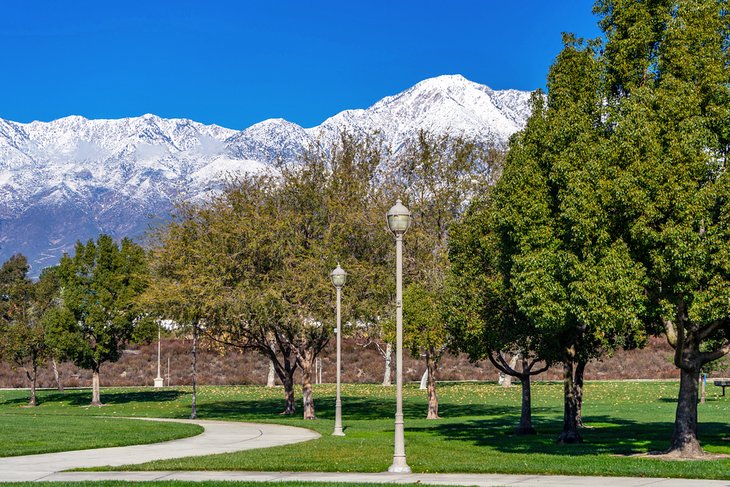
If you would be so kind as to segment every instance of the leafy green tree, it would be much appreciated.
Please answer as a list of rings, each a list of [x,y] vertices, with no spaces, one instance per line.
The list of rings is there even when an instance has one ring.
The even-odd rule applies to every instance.
[[[522,390],[522,403],[520,421],[515,434],[536,434],[532,421],[531,394],[531,377],[545,371],[551,363],[550,358],[555,355],[552,350],[558,338],[539,329],[518,309],[510,271],[509,255],[501,248],[495,220],[496,213],[488,194],[472,201],[463,216],[450,228],[449,241],[449,256],[451,263],[451,274],[447,280],[447,321],[452,339],[451,348],[467,353],[472,362],[488,359],[499,371],[520,379]],[[506,354],[517,355],[521,363],[519,370],[510,364]]]
[[[680,370],[680,387],[673,433],[669,453],[680,456],[694,456],[703,453],[697,437],[697,401],[700,370],[706,364],[730,352],[730,182],[727,169],[727,158],[730,147],[730,4],[725,0],[702,0],[638,2],[623,0],[599,0],[595,9],[602,17],[601,24],[606,36],[604,56],[610,147],[605,156],[621,169],[615,173],[615,196],[612,211],[626,222],[626,239],[636,263],[645,267],[647,274],[646,292],[650,302],[650,328],[659,325],[675,351],[674,363]]]
[[[192,387],[191,410],[191,419],[197,418],[197,359],[200,336],[214,313],[222,293],[219,280],[214,278],[207,267],[209,261],[205,252],[205,244],[210,237],[203,218],[199,217],[197,208],[189,205],[179,205],[175,216],[168,224],[155,230],[152,235],[152,243],[149,257],[150,267],[150,281],[146,289],[138,298],[138,305],[158,320],[169,320],[173,322],[179,335],[192,336],[191,361],[191,379]]]
[[[315,418],[312,384],[313,362],[329,340],[334,323],[334,291],[328,275],[338,260],[351,276],[343,291],[344,316],[352,321],[373,319],[380,315],[389,295],[383,271],[379,268],[386,262],[387,252],[375,249],[379,242],[389,242],[383,228],[384,209],[375,210],[379,197],[374,184],[380,156],[378,149],[343,135],[342,143],[331,152],[311,152],[297,165],[279,167],[277,176],[249,176],[235,182],[218,197],[194,209],[183,220],[169,226],[189,225],[199,237],[183,241],[178,235],[152,254],[158,256],[169,253],[167,260],[174,260],[179,252],[187,252],[195,258],[172,266],[199,284],[200,298],[194,307],[205,322],[204,332],[213,339],[260,353],[271,360],[285,390],[285,415],[294,413],[294,373],[302,370],[303,412],[306,419]],[[172,284],[161,285],[161,293]]]
[[[436,386],[436,373],[439,362],[448,344],[449,337],[444,322],[444,313],[442,297],[428,290],[418,283],[411,283],[403,293],[403,311],[404,335],[410,337],[407,342],[411,356],[419,356],[422,352],[426,360],[428,405],[427,419],[439,419]]]
[[[37,402],[36,392],[38,367],[42,365],[52,353],[48,324],[49,312],[57,302],[58,285],[52,269],[45,270],[41,275],[39,281],[33,282],[26,276],[29,269],[25,256],[17,254],[4,263],[0,271],[0,295],[2,299],[3,319],[0,328],[0,357],[10,362],[13,368],[23,368],[30,386],[29,406],[36,406]]]
[[[106,235],[101,235],[96,241],[90,240],[85,244],[78,242],[73,256],[64,255],[59,265],[58,274],[61,287],[62,307],[56,311],[49,320],[54,324],[57,345],[78,367],[92,370],[92,405],[101,406],[99,375],[102,365],[106,362],[113,362],[120,358],[124,347],[133,335],[134,329],[142,315],[136,304],[137,297],[145,288],[147,281],[147,266],[144,250],[129,239],[123,239],[119,245]]]
[[[564,427],[558,441],[569,443],[582,441],[578,431],[582,398],[582,372],[587,362],[620,346],[632,346],[643,341],[645,334],[642,324],[645,297],[643,291],[644,275],[641,267],[635,265],[622,232],[626,223],[610,211],[616,167],[605,162],[606,145],[603,112],[604,100],[601,88],[601,71],[594,47],[567,36],[565,46],[548,74],[548,96],[545,102],[539,94],[533,97],[533,113],[524,131],[513,137],[502,176],[494,188],[494,206],[497,212],[495,231],[498,235],[503,269],[510,277],[517,311],[524,315],[525,321],[542,333],[556,338],[555,347],[541,350],[542,359],[564,363]]]
[[[438,403],[436,389],[438,365],[450,339],[442,313],[445,281],[449,266],[447,246],[449,225],[462,213],[466,201],[493,182],[501,167],[502,154],[496,150],[457,138],[440,137],[421,131],[413,142],[405,148],[403,155],[399,160],[392,176],[396,186],[385,190],[400,196],[412,214],[412,224],[404,239],[404,280],[414,286],[409,288],[411,312],[404,305],[404,315],[408,320],[404,329],[404,345],[414,357],[423,356],[427,368],[428,418],[438,418]]]

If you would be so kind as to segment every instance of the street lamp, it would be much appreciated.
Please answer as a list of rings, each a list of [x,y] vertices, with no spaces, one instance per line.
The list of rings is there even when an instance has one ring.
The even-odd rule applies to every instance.
[[[393,463],[387,471],[397,473],[410,473],[411,470],[406,461],[404,441],[404,427],[402,403],[402,362],[403,335],[402,314],[402,242],[404,233],[408,230],[411,222],[411,213],[398,199],[395,204],[387,213],[387,221],[389,229],[395,235],[396,243],[396,395],[395,434]]]
[[[345,436],[342,427],[341,404],[340,390],[341,368],[341,289],[344,285],[346,281],[347,273],[342,269],[338,263],[337,267],[330,274],[331,280],[336,289],[336,333],[337,337],[336,378],[336,399],[335,424],[332,436]]]
[[[154,388],[160,388],[164,386],[164,380],[161,376],[161,327],[158,322],[158,336],[157,371],[157,376],[154,380]]]

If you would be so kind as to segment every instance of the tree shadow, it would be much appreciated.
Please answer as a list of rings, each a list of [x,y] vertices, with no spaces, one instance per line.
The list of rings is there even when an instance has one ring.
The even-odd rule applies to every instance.
[[[105,392],[102,388],[101,395],[102,403],[106,405],[117,405],[136,402],[143,403],[152,403],[174,401],[190,392],[173,389],[142,391],[113,391]],[[45,391],[39,397],[40,403],[49,402],[58,402],[65,403],[72,406],[84,406],[89,405],[91,398],[91,391],[80,391],[77,390],[69,392],[51,392]],[[4,402],[7,404],[18,402],[17,399]]]
[[[270,420],[286,418],[278,414],[284,409],[284,398],[253,398],[228,401],[208,402],[198,405],[199,416],[207,418],[222,418],[248,420]],[[374,397],[342,395],[342,415],[349,420],[388,420],[394,417],[396,404],[394,399],[386,399]],[[482,404],[451,404],[441,406],[442,415],[448,418],[460,418],[494,416],[505,416],[516,423],[519,419],[519,409],[515,417],[515,408],[511,406],[497,406]],[[335,397],[329,396],[315,397],[315,408],[318,419],[327,420],[335,420]],[[407,400],[402,405],[405,420],[425,420],[428,405],[419,401]],[[291,418],[300,418],[299,410]]]
[[[558,418],[533,418],[533,424],[538,432],[538,435],[524,436],[513,435],[516,421],[510,421],[514,415],[484,419],[473,419],[455,423],[446,423],[430,427],[407,427],[407,431],[417,431],[440,437],[447,440],[465,442],[482,447],[489,447],[503,453],[528,453],[573,456],[596,455],[628,455],[668,449],[673,427],[673,422],[640,422],[608,416],[590,416],[588,425],[596,424],[595,427],[581,429],[580,433],[583,439],[583,443],[571,445],[559,445],[556,441],[562,429],[562,420]],[[698,434],[703,447],[730,447],[730,424],[715,422],[709,422],[698,425]]]

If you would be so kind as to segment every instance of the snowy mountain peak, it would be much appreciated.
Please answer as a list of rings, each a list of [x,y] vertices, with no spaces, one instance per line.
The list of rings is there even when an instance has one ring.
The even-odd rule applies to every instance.
[[[346,130],[355,135],[378,135],[395,155],[420,130],[466,137],[506,147],[508,137],[523,127],[529,114],[529,93],[515,90],[496,91],[455,74],[427,79],[398,94],[384,98],[367,109],[345,110],[324,121],[321,125],[307,129],[281,118],[266,120],[239,131],[182,118],[168,119],[149,113],[136,117],[117,119],[89,119],[76,115],[47,122],[19,123],[0,119],[0,259],[4,260],[14,253],[23,252],[28,256],[36,275],[44,265],[55,264],[63,251],[71,249],[76,240],[93,238],[103,231],[116,237],[141,235],[151,222],[149,215],[167,219],[173,201],[183,198],[198,201],[220,188],[227,179],[243,172],[259,171],[276,161],[294,161],[314,142],[325,145],[337,143],[341,131]]]

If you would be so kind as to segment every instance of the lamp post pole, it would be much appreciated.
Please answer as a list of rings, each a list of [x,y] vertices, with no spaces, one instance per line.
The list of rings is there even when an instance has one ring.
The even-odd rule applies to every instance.
[[[331,272],[331,279],[336,289],[336,329],[337,341],[336,364],[336,392],[335,415],[335,424],[332,436],[345,436],[342,426],[341,395],[341,328],[341,289],[345,282],[346,278],[346,273],[338,264],[337,268]]]
[[[154,388],[164,387],[164,380],[161,376],[161,330],[158,324],[158,343],[157,366],[157,376],[154,380]]]
[[[388,223],[390,230],[394,233],[396,241],[396,404],[394,450],[393,462],[387,471],[395,473],[410,473],[411,470],[406,461],[404,438],[404,424],[402,404],[403,366],[403,350],[402,297],[402,250],[403,236],[410,224],[410,211],[398,200],[388,213]]]

